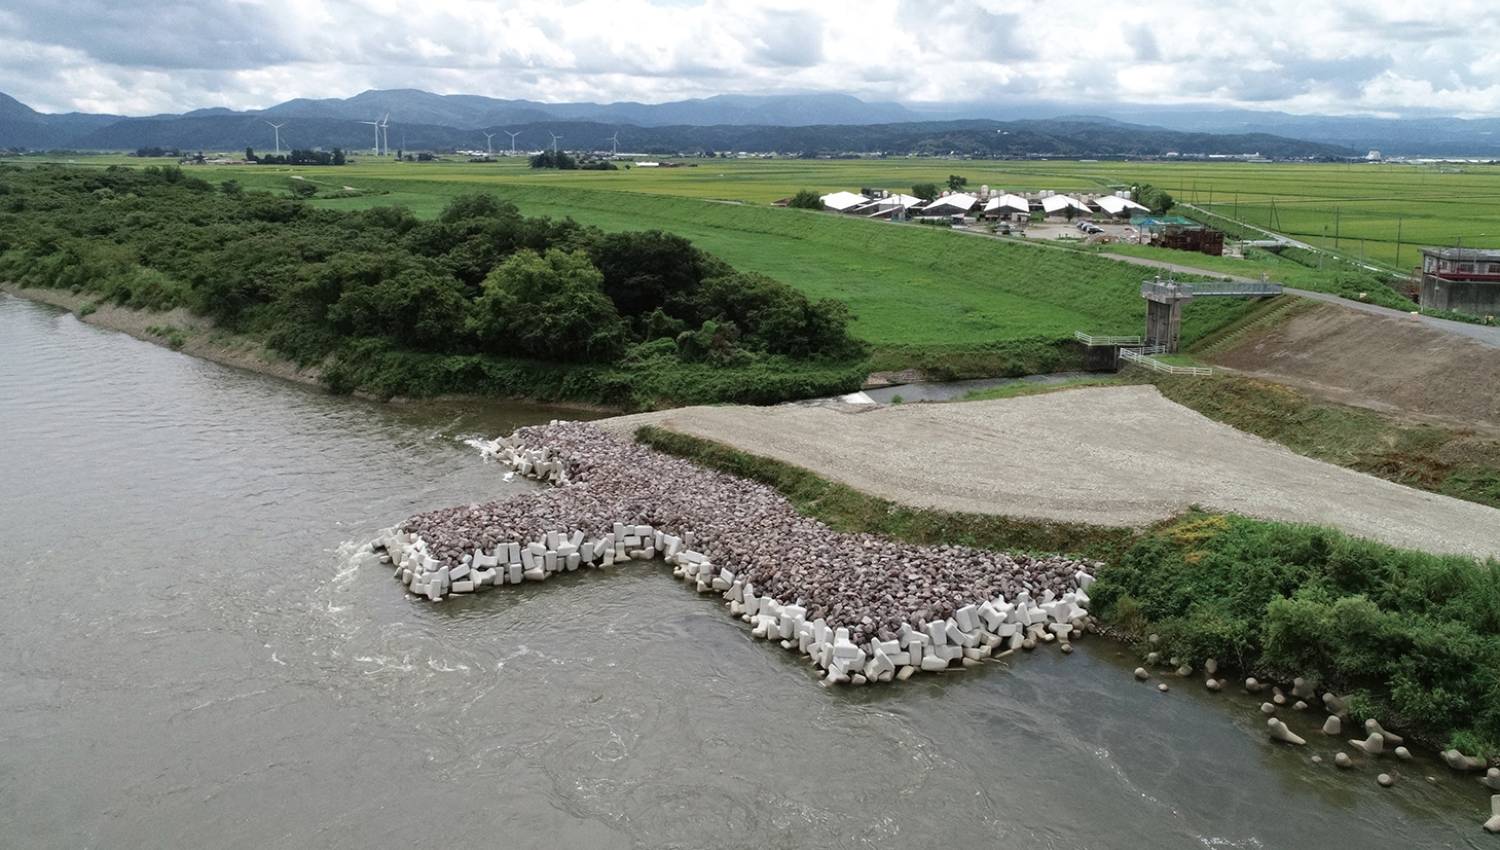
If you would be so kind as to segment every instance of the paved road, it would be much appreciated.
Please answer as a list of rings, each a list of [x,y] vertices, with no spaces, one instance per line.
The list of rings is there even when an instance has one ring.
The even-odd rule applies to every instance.
[[[1500,347],[1500,326],[1487,326],[1449,320],[1428,316],[1413,316],[1407,311],[1346,299],[1332,294],[1288,287],[1283,290],[1289,294],[1333,304],[1373,314],[1409,321],[1416,321],[1437,330],[1466,337],[1491,346]],[[1184,264],[1110,253],[1100,253],[1100,257],[1125,263],[1187,275],[1196,275],[1220,278],[1238,282],[1260,282],[1256,279],[1216,272]]]

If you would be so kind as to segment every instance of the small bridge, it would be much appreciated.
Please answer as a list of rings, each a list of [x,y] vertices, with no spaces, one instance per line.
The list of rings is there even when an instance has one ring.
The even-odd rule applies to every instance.
[[[1237,282],[1217,281],[1182,283],[1163,279],[1159,276],[1141,284],[1140,294],[1147,302],[1145,343],[1149,345],[1160,346],[1168,353],[1175,353],[1179,348],[1182,305],[1196,298],[1209,297],[1268,297],[1282,295],[1283,285],[1264,279],[1259,282]]]
[[[1122,361],[1173,374],[1210,375],[1214,370],[1205,367],[1175,366],[1157,360],[1152,355],[1177,352],[1179,346],[1182,305],[1196,298],[1211,297],[1231,297],[1252,298],[1278,296],[1283,293],[1283,285],[1265,280],[1258,282],[1215,281],[1184,283],[1158,278],[1141,283],[1140,294],[1147,302],[1146,331],[1145,336],[1125,336],[1093,335],[1076,330],[1073,337],[1085,347],[1085,367],[1091,371],[1118,371]]]

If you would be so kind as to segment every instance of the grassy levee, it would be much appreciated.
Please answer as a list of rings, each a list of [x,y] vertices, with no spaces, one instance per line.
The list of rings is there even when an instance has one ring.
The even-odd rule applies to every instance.
[[[920,367],[942,378],[1029,374],[1071,368],[1075,354],[1067,343],[1076,329],[1105,334],[1138,332],[1144,314],[1138,291],[1143,271],[1094,257],[957,234],[943,229],[862,221],[830,214],[634,193],[496,182],[381,180],[390,194],[316,201],[329,209],[357,209],[400,203],[423,215],[433,215],[453,196],[480,188],[513,202],[527,215],[568,217],[609,230],[660,229],[679,234],[738,268],[757,271],[789,284],[813,298],[834,298],[851,306],[854,334],[872,345],[874,368]],[[1184,321],[1184,339],[1191,340],[1237,316],[1245,305],[1226,300],[1194,306]]]
[[[1419,553],[1356,539],[1329,529],[1196,512],[1141,530],[1043,522],[910,508],[865,494],[802,469],[702,439],[648,426],[635,432],[638,441],[705,466],[768,484],[786,496],[799,510],[842,532],[873,533],[929,545],[951,544],[1015,551],[1066,551],[1103,559],[1092,593],[1094,612],[1118,634],[1137,637],[1159,633],[1163,652],[1199,663],[1212,656],[1226,668],[1283,681],[1308,676],[1350,697],[1357,719],[1376,715],[1385,724],[1476,755],[1494,756],[1500,749],[1500,563]]]

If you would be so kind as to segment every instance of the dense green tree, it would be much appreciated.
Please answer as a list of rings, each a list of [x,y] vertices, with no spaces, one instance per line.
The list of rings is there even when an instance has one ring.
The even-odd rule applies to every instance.
[[[1150,184],[1141,184],[1135,188],[1132,194],[1135,201],[1149,208],[1152,213],[1159,215],[1167,213],[1175,204],[1173,197],[1166,191]]]
[[[788,202],[788,206],[796,208],[819,210],[824,209],[824,204],[819,194],[812,190],[804,189],[797,192]]]
[[[967,178],[956,174],[950,174],[947,179],[947,184],[949,189],[956,192],[962,190],[967,184]]]
[[[553,249],[542,255],[524,249],[507,258],[486,279],[469,326],[488,350],[558,361],[610,361],[618,358],[625,346],[625,325],[613,303],[602,291],[603,276],[582,251],[569,253]]]
[[[701,320],[695,295],[705,277],[720,273],[727,267],[700,251],[683,237],[659,231],[606,234],[594,241],[589,250],[592,261],[602,274],[602,289],[623,316],[644,317],[657,309],[665,309],[668,314],[686,319],[694,324]]]
[[[938,188],[936,183],[924,183],[914,184],[912,188],[912,195],[925,201],[930,201],[934,199],[938,196]]]

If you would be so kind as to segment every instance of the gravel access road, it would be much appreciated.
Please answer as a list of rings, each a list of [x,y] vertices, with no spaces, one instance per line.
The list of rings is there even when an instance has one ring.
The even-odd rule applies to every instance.
[[[872,494],[916,507],[1120,526],[1140,526],[1175,515],[1192,506],[1274,520],[1322,524],[1393,545],[1432,552],[1500,557],[1500,510],[1413,489],[1296,454],[1283,447],[1216,422],[1164,398],[1152,387],[1108,387],[1070,390],[1035,396],[980,402],[863,407],[844,406],[694,407],[600,420],[599,426],[625,435],[648,423],[791,463]]]

